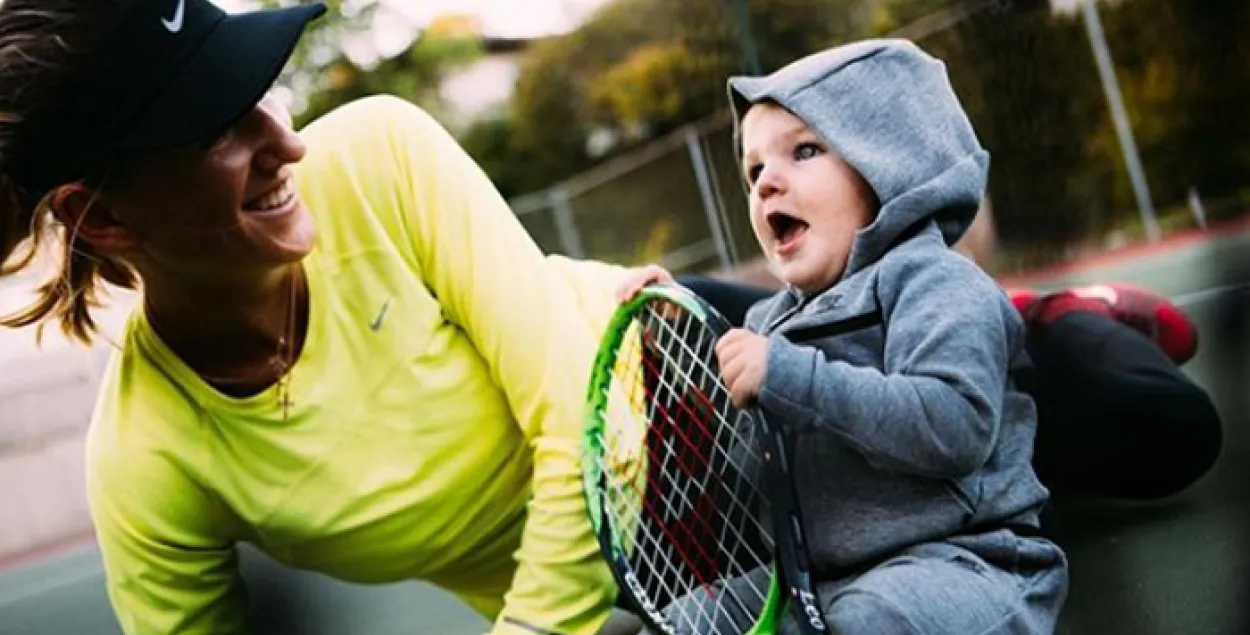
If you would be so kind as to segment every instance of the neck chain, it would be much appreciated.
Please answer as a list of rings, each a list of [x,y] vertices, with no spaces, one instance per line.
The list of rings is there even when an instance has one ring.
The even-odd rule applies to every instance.
[[[293,404],[290,398],[290,370],[294,364],[296,355],[295,334],[298,311],[298,296],[299,268],[294,268],[288,278],[288,295],[283,330],[278,339],[274,354],[270,358],[266,366],[269,374],[276,377],[277,405],[282,409],[282,419],[285,424],[289,419],[290,409]],[[196,373],[206,382],[231,395],[230,387],[243,387],[242,394],[248,394],[249,387],[260,383],[255,376],[259,373],[248,373],[252,376],[226,375],[214,375],[197,370]],[[149,308],[145,308],[149,324],[155,329],[158,335],[170,333],[154,319],[154,314]]]
[[[295,351],[295,327],[297,311],[298,269],[294,269],[289,277],[289,293],[285,329],[283,334],[278,341],[276,355],[271,362],[278,377],[277,389],[278,403],[282,409],[283,423],[289,421],[289,412],[292,405],[289,393],[290,376],[290,370],[294,363]]]

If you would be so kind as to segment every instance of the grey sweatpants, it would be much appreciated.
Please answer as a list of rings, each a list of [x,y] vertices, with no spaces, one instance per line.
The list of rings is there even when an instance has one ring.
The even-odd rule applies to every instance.
[[[820,583],[817,588],[831,634],[840,635],[1051,635],[1068,590],[1067,559],[1059,548],[1045,539],[1020,537],[1005,529],[983,534],[957,537],[912,547],[858,575]],[[751,627],[751,617],[759,607],[742,607],[724,600],[725,595],[750,596],[732,591],[734,586],[751,584],[767,589],[769,570],[760,569],[726,584],[731,588],[705,592],[679,600],[667,609],[669,616],[702,616],[681,635],[742,635]],[[788,613],[782,621],[781,635],[799,634],[792,617]]]

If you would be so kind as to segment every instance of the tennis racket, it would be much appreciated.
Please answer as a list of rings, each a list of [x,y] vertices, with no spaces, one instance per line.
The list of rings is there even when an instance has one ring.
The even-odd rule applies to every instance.
[[[730,326],[720,314],[682,287],[652,285],[618,308],[602,338],[588,392],[589,420],[586,432],[585,488],[592,524],[627,608],[633,610],[652,632],[667,635],[774,635],[788,607],[804,635],[827,633],[809,570],[806,543],[789,467],[791,450],[781,430],[769,425],[758,409],[734,407],[721,377],[713,347]]]

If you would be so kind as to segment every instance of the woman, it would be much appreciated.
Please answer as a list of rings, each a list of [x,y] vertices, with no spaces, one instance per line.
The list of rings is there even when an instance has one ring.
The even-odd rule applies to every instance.
[[[280,104],[264,96],[306,23],[321,13],[319,5],[227,17],[205,0],[5,0],[0,11],[0,259],[21,270],[26,249],[56,230],[64,240],[62,269],[29,310],[6,321],[14,326],[56,321],[84,342],[95,334],[88,310],[104,281],[142,290],[142,307],[131,317],[103,384],[88,444],[89,497],[116,611],[125,633],[231,633],[245,628],[234,544],[247,540],[288,565],[363,583],[423,578],[449,590],[494,621],[493,634],[594,633],[606,618],[616,593],[586,520],[580,487],[580,411],[588,368],[623,269],[541,255],[481,171],[426,114],[396,99],[371,98],[346,106],[296,134]]]
[[[286,564],[361,583],[424,578],[449,590],[494,621],[493,634],[593,634],[608,615],[616,593],[588,525],[580,486],[581,414],[585,380],[619,274],[608,266],[544,258],[482,172],[424,112],[393,98],[355,102],[296,134],[279,103],[265,95],[305,25],[323,11],[319,6],[227,16],[206,0],[7,0],[0,9],[0,85],[4,203],[0,216],[0,256],[21,268],[21,248],[50,213],[67,238],[64,268],[13,326],[53,320],[84,341],[94,334],[88,310],[103,280],[142,290],[142,299],[107,370],[88,440],[88,492],[114,607],[126,634],[243,632],[243,596],[233,545],[247,540]]]

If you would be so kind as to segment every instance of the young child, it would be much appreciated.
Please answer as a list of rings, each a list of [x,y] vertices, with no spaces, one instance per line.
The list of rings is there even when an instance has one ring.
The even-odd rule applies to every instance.
[[[749,310],[745,328],[729,332],[716,346],[723,376],[736,403],[754,402],[786,428],[798,447],[794,468],[824,611],[831,631],[840,635],[1051,633],[1066,594],[1068,565],[1059,547],[1037,535],[1038,513],[1049,496],[1030,465],[1036,424],[1034,402],[1014,386],[1008,370],[1024,360],[1024,329],[1019,314],[995,282],[973,263],[949,248],[972,222],[986,186],[988,159],[950,85],[943,64],[904,40],[873,40],[842,46],[803,58],[769,76],[730,79],[753,231],[786,289]],[[648,282],[672,279],[653,266],[638,271],[620,290],[624,298]],[[783,335],[809,327],[835,325],[842,332],[795,345]],[[718,624],[713,632],[740,632],[748,624]]]

